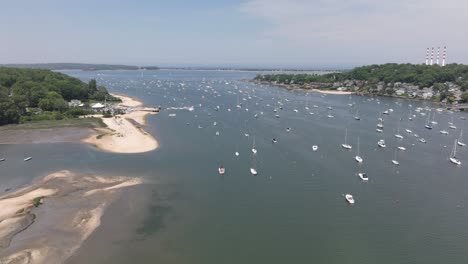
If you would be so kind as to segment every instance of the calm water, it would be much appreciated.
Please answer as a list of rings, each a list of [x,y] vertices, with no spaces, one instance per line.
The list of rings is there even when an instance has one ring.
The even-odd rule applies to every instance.
[[[29,182],[33,178],[58,169],[68,169],[108,175],[123,175],[143,177],[153,183],[128,191],[110,209],[103,219],[103,224],[69,262],[76,263],[322,263],[466,263],[468,259],[468,207],[468,179],[466,169],[468,158],[466,148],[458,148],[457,155],[463,164],[458,168],[447,161],[454,142],[467,121],[461,120],[467,114],[430,111],[420,112],[434,115],[438,123],[432,131],[423,128],[427,118],[414,110],[418,107],[436,107],[426,102],[415,102],[386,98],[371,99],[367,97],[308,94],[287,91],[273,87],[261,87],[242,81],[256,75],[250,72],[162,71],[113,71],[91,72],[69,71],[65,72],[85,80],[95,78],[112,91],[139,97],[147,105],[179,108],[193,106],[193,111],[179,109],[165,110],[159,115],[149,117],[148,131],[155,135],[161,146],[157,151],[135,155],[124,155],[104,153],[79,144],[1,145],[0,153],[7,153],[10,160],[0,166],[2,188],[16,187]],[[379,113],[391,107],[395,111],[385,117],[385,132],[380,134],[375,131]],[[358,136],[363,164],[359,166],[354,159]],[[348,129],[348,143],[354,146],[350,152],[339,146],[344,142],[345,128]],[[357,203],[350,207],[343,198],[344,193],[352,193]],[[406,127],[426,139],[428,144],[420,143],[414,135],[405,133]],[[359,171],[366,171],[370,179],[366,184],[355,175]],[[26,154],[36,157],[25,165],[20,159]],[[386,139],[387,149],[377,148],[378,139]],[[254,136],[258,153],[253,159],[251,151]],[[226,175],[219,176],[216,169],[221,165],[226,167]],[[404,140],[395,138],[399,122]],[[248,171],[253,165],[259,173],[255,178]],[[448,129],[448,123],[452,120],[457,130]],[[272,109],[281,107],[279,119]],[[404,146],[408,150],[396,152],[396,146]],[[353,120],[358,108],[361,121]],[[439,133],[443,128],[450,133],[447,137]],[[390,162],[396,158],[401,164],[397,167]],[[318,151],[313,153],[311,145],[319,145]],[[417,116],[408,121],[410,112]],[[277,145],[271,142],[272,138],[278,139]],[[235,107],[242,102],[242,108]]]

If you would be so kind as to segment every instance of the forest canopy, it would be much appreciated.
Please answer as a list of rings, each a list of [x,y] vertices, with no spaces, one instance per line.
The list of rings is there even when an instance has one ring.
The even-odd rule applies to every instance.
[[[468,90],[468,66],[460,64],[452,64],[442,67],[438,65],[393,64],[394,63],[364,66],[355,68],[349,71],[325,74],[321,75],[317,74],[286,74],[256,75],[255,80],[261,81],[276,82],[282,84],[302,84],[314,82],[330,83],[348,80],[357,80],[366,81],[370,84],[375,84],[379,82],[392,83],[399,82],[412,84],[421,87],[430,87],[437,83],[453,82],[461,86],[462,90]]]
[[[91,100],[102,101],[106,99],[111,100],[115,99],[110,95],[105,87],[101,86],[97,86],[96,81],[92,80],[87,84],[76,78],[60,73],[42,69],[25,69],[0,67],[0,125],[12,123],[18,123],[22,117],[30,115],[29,109],[37,109],[40,111],[54,112],[54,116],[65,113],[68,109],[67,101],[75,99],[80,100],[85,102]]]

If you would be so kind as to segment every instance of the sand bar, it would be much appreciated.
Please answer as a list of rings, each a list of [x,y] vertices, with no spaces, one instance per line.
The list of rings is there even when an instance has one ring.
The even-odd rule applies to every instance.
[[[2,209],[0,213],[0,248],[0,263],[64,263],[101,224],[101,218],[109,204],[116,200],[122,189],[141,184],[142,180],[138,178],[116,177],[103,177],[92,175],[75,174],[69,171],[59,171],[45,177],[25,188],[0,196],[0,205]],[[21,239],[15,240],[15,236],[21,232]],[[37,202],[42,201],[43,205]]]

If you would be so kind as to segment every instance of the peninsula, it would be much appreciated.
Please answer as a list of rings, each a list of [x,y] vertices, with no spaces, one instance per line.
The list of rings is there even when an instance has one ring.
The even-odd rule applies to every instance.
[[[442,67],[438,65],[391,64],[384,64],[382,65],[373,65],[358,67],[348,71],[323,74],[281,74],[257,75],[253,81],[260,84],[271,84],[280,86],[290,89],[302,89],[309,90],[335,92],[347,94],[351,93],[388,96],[429,100],[451,104],[464,103],[468,102],[468,65],[452,64]]]

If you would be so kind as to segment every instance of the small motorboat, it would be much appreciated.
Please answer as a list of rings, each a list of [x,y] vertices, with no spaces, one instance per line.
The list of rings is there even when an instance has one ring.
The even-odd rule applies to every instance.
[[[450,125],[449,128],[452,129],[456,129],[457,127],[453,125]]]
[[[280,118],[280,115],[275,115],[276,118]]]
[[[222,166],[218,168],[218,171],[220,175],[224,175],[225,173],[225,168]]]
[[[444,135],[448,135],[449,134],[448,131],[445,130],[441,130],[440,133]]]
[[[366,173],[358,173],[359,178],[361,178],[361,180],[366,181],[368,181],[368,178]]]
[[[33,158],[32,157],[28,157],[23,160],[25,161],[29,161]]]
[[[430,125],[425,125],[425,128],[431,130],[429,129],[433,129],[434,128]]]
[[[354,119],[359,121],[360,119],[360,117],[359,116],[355,116]]]
[[[352,195],[350,194],[346,194],[345,197],[346,201],[350,204],[354,204],[355,202],[355,201]]]
[[[379,147],[385,148],[386,146],[385,142],[382,138],[382,140],[379,140],[377,144],[378,144]]]
[[[252,153],[255,154],[257,153],[257,149],[253,148],[252,149]]]
[[[298,109],[294,109],[293,111],[297,113],[298,113]]]
[[[255,176],[256,174],[257,176],[257,172],[256,169],[252,168],[250,168],[250,170],[251,174]]]
[[[274,137],[272,140],[272,143],[277,143],[277,141]]]
[[[466,146],[466,144],[458,140],[457,139],[457,144],[460,146]]]
[[[291,128],[287,127],[286,130],[288,132],[292,131],[291,130]]]
[[[328,118],[334,118],[334,116],[332,115],[327,115]]]
[[[219,131],[216,131],[216,136],[219,136],[220,135]]]
[[[399,165],[399,162],[395,160],[392,160],[392,163],[395,165]]]
[[[406,150],[406,148],[402,146],[398,146],[398,149],[404,151]]]
[[[399,139],[403,139],[403,136],[399,134],[395,134],[394,136]]]
[[[408,129],[406,129],[404,130],[408,133],[412,133],[412,130]]]
[[[237,156],[241,155],[239,153],[239,152],[236,151],[235,154]]]
[[[317,145],[313,145],[312,148],[312,149],[314,152],[318,150],[318,146]]]
[[[0,158],[0,162],[2,162],[6,160],[5,158]]]
[[[382,133],[384,131],[381,129],[377,128],[376,130],[377,132]]]
[[[427,142],[424,138],[420,138],[419,141],[419,142],[423,143],[427,143]]]

